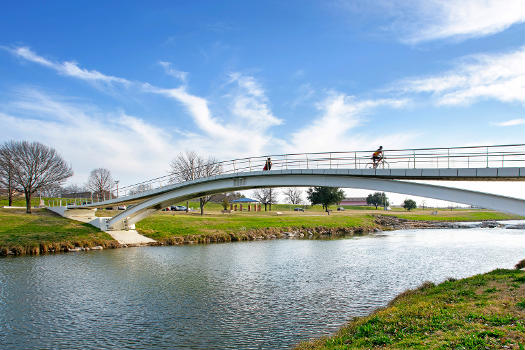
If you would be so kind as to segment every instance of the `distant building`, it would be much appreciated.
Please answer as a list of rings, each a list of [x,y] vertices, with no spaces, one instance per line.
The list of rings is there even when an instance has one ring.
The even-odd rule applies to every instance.
[[[341,202],[340,205],[355,206],[366,206],[367,204],[366,197],[352,197],[348,198],[344,198]]]

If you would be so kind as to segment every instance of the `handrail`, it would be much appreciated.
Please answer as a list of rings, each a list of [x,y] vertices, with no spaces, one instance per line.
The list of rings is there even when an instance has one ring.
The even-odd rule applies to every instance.
[[[401,149],[383,149],[384,157],[390,168],[468,168],[473,166],[490,168],[491,167],[525,166],[525,144],[508,144],[504,145],[472,146]],[[343,168],[362,169],[369,167],[371,162],[371,155],[375,150],[367,150],[363,151],[344,151],[274,154],[233,159],[214,163],[219,170],[216,175],[261,170],[267,158],[270,157],[273,163],[272,170],[281,169],[339,169]],[[171,173],[125,186],[119,186],[119,193],[123,195],[137,193],[175,183],[175,179],[178,173]]]

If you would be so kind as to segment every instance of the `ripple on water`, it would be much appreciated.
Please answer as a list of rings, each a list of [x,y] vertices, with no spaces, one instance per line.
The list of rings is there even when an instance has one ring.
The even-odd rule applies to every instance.
[[[449,277],[461,278],[500,267],[510,267],[523,258],[523,244],[524,230],[482,229],[408,230],[352,239],[328,241],[282,240],[191,246],[134,248],[0,260],[0,343],[7,349],[41,348],[94,349],[266,349],[287,348],[301,341],[333,332],[352,317],[369,314],[375,308],[385,306],[394,296],[427,280],[439,282]]]

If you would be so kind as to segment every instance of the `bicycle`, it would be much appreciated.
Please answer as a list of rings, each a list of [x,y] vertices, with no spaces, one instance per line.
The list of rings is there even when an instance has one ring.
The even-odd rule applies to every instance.
[[[380,168],[385,169],[385,168],[389,169],[390,168],[390,164],[384,160],[386,159],[384,158],[383,158],[376,163],[374,162],[367,163],[366,168],[369,169],[375,169]]]

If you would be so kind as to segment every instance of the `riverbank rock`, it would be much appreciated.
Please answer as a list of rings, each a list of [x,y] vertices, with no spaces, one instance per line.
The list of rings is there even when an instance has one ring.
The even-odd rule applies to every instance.
[[[482,228],[493,228],[506,226],[495,221],[483,221],[480,226]]]

